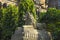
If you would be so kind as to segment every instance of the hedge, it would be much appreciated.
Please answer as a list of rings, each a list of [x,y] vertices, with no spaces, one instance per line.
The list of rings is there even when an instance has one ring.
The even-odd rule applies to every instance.
[[[15,29],[17,26],[17,20],[18,8],[14,6],[10,5],[9,7],[5,8],[1,8],[0,11],[0,32],[1,36],[0,34],[0,40],[6,40],[10,39],[11,35],[13,34]],[[13,7],[14,7],[14,8],[13,9]]]
[[[59,40],[60,38],[59,39],[60,31],[60,10],[55,8],[49,8],[46,13],[43,13],[43,16],[41,13],[40,16],[39,20],[40,18],[39,22],[42,23],[46,23],[46,27],[47,25],[46,30],[51,32],[54,40]]]

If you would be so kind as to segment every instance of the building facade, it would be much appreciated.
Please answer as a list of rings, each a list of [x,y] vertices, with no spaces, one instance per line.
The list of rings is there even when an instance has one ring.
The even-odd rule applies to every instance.
[[[60,0],[48,0],[48,8],[51,8],[49,7],[60,9]]]
[[[36,1],[36,5],[38,6],[35,7],[39,8],[40,12],[47,12],[45,11],[49,8],[55,8],[60,9],[60,0],[34,0]],[[39,4],[38,5],[38,3],[39,3]]]
[[[60,0],[33,0],[35,4],[36,9],[39,10],[41,11],[39,12],[47,12],[45,11],[49,8],[55,8],[60,9]],[[14,4],[16,3],[15,0],[0,0],[0,2],[5,3],[11,4],[9,3]],[[20,0],[18,0],[18,1],[19,1]]]
[[[40,10],[40,12],[46,12],[48,5],[47,6],[45,2],[47,1],[45,0],[34,0],[35,5],[38,10]]]

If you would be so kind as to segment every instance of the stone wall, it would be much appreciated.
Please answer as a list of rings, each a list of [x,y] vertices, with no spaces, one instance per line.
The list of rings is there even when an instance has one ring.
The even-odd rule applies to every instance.
[[[51,37],[50,33],[49,33],[44,29],[42,29],[38,30],[33,28],[33,25],[24,25],[23,28],[21,27],[18,28],[18,31],[17,29],[13,35],[12,34],[11,40],[52,40]]]

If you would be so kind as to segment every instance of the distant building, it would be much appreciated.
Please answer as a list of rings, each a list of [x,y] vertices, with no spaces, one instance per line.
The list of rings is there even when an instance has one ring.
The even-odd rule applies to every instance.
[[[60,0],[33,0],[37,2],[34,3],[36,3],[36,7],[40,9],[40,12],[47,12],[45,11],[49,8],[55,8],[60,9]]]
[[[51,8],[49,7],[60,9],[60,0],[49,0],[48,3],[48,8]]]
[[[45,2],[47,1],[44,0],[34,0],[34,1],[36,8],[40,10],[40,12],[46,12],[48,6],[47,6]]]
[[[3,5],[5,3],[10,4],[14,4],[15,6],[16,2],[15,0],[0,0],[0,3],[1,1]]]
[[[60,0],[33,0],[35,4],[36,9],[39,9],[41,13],[42,12],[46,12],[48,8],[55,8],[60,9]],[[10,4],[14,4],[15,5],[16,4],[16,0],[0,0],[0,2]],[[18,3],[20,0],[17,0]]]

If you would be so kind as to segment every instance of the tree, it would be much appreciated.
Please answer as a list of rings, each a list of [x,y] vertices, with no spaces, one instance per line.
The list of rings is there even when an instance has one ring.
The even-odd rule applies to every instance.
[[[24,18],[23,20],[24,15],[28,12],[32,13],[35,19],[36,19],[36,13],[34,5],[34,2],[31,0],[20,0],[19,6],[18,10],[19,8],[19,13],[18,11],[19,19],[18,17],[19,21],[18,21],[20,26],[22,26],[24,23]]]
[[[9,5],[7,8],[1,8],[0,11],[0,15],[1,13],[0,18],[0,33],[1,35],[0,36],[1,40],[10,40],[11,37],[15,30],[17,26],[17,16],[18,10],[16,6]]]

